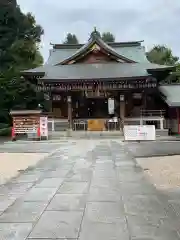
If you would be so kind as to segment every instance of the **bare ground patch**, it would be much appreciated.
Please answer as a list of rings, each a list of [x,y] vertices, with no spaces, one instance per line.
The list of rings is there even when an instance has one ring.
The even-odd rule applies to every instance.
[[[18,175],[20,170],[21,172],[29,167],[35,166],[41,159],[48,155],[47,153],[0,153],[0,184],[4,184],[5,183],[12,178]]]
[[[146,175],[153,184],[159,189],[172,189],[176,187],[180,187],[180,155],[176,155],[174,156],[170,156],[142,158],[138,158],[136,159],[139,165],[143,168]]]

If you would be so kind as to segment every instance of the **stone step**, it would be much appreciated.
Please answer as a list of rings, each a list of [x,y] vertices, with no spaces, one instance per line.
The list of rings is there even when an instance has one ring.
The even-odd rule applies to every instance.
[[[66,131],[67,130],[69,125],[67,120],[62,121],[64,120],[60,121],[55,122],[57,121],[55,121],[54,126],[54,130],[57,131]],[[52,123],[50,122],[49,121],[48,126],[49,131],[52,131]]]
[[[49,132],[49,139],[59,139],[63,137],[67,137],[84,138],[118,138],[123,137],[123,133],[121,131],[103,132],[99,132],[81,131],[70,131],[66,130],[68,131],[61,131]]]
[[[156,136],[168,136],[168,129],[162,129],[164,130],[158,129],[156,129]]]
[[[63,137],[68,137],[85,138],[116,138],[123,137],[123,132],[121,131],[72,131],[66,130],[69,128],[67,127],[65,128],[55,128],[56,131],[49,131],[49,139],[59,139]],[[162,130],[158,129],[156,131],[156,137],[168,137],[168,130],[166,129]],[[56,130],[57,129],[59,130]]]

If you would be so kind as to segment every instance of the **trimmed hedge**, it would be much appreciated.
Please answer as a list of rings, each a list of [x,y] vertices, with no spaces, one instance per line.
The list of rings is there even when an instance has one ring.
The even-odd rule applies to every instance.
[[[9,124],[4,123],[0,123],[0,131],[2,129],[9,128]]]
[[[7,128],[0,129],[0,136],[11,136],[11,127],[7,127]]]

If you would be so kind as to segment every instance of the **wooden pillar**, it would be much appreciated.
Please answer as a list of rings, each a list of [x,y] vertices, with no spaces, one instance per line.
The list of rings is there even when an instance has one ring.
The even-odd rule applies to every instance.
[[[71,96],[67,96],[67,101],[68,111],[68,115],[69,129],[72,129],[72,100]]]
[[[125,117],[125,96],[124,95],[120,95],[120,117],[123,121]]]
[[[147,104],[147,93],[144,91],[142,95],[143,101],[143,109],[146,110]]]
[[[121,126],[122,130],[124,126],[125,110],[125,96],[124,95],[120,95],[120,114]]]
[[[50,113],[53,113],[53,100],[51,98],[49,101],[49,109]]]
[[[177,118],[178,132],[179,135],[180,133],[180,109],[178,108],[176,108]]]
[[[126,113],[129,117],[131,114],[131,112],[133,108],[133,94],[131,93],[129,93],[127,97],[127,102],[128,100],[126,107]]]

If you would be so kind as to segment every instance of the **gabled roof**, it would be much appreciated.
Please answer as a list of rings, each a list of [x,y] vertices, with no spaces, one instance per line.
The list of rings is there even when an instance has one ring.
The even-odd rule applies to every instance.
[[[91,49],[95,44],[101,48],[109,54],[116,58],[118,60],[119,60],[130,63],[135,63],[135,61],[126,57],[121,55],[118,53],[110,46],[106,43],[94,32],[88,42],[79,49],[73,54],[69,57],[63,61],[58,63],[57,65],[60,64],[64,65],[71,61],[72,61],[79,57],[86,55]]]
[[[27,70],[22,72],[22,75],[39,76],[46,78],[53,79],[72,79],[83,78],[83,77],[88,79],[93,78],[104,78],[104,73],[108,78],[124,77],[128,77],[131,75],[132,77],[145,76],[152,74],[157,71],[172,71],[174,67],[172,66],[164,66],[150,63],[146,57],[145,47],[141,45],[141,41],[129,42],[105,43],[97,34],[93,34],[89,40],[87,44],[57,44],[53,45],[53,49],[50,50],[50,54],[48,59],[46,63],[42,66],[37,68]],[[73,63],[75,60],[85,56],[95,47],[93,46],[103,49],[103,53],[113,56],[117,62],[110,62],[94,64],[85,64],[81,63],[71,64],[65,65],[69,62]]]
[[[113,47],[114,51],[119,54],[119,55],[138,63],[148,63],[149,61],[147,60],[144,46],[141,46],[140,41],[139,44],[135,44],[136,42],[132,44],[128,44],[122,43],[124,44],[118,43],[117,46],[114,42],[114,48],[112,44],[108,43],[109,46]],[[66,47],[62,46],[62,44],[61,43],[60,47],[56,47],[50,50],[49,57],[46,63],[48,65],[56,65],[71,57],[73,55],[80,49],[76,47],[78,46],[76,45],[66,45]],[[83,46],[85,45],[81,45],[81,47]]]

